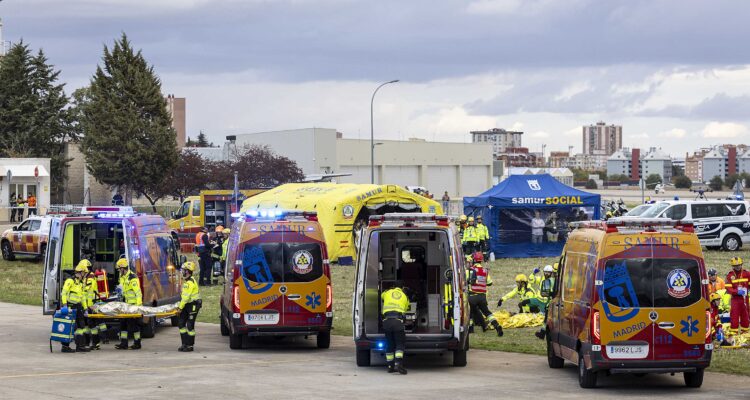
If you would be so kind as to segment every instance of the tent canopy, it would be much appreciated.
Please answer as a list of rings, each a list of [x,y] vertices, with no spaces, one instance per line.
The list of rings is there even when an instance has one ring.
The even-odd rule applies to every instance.
[[[245,212],[251,209],[275,209],[301,211],[316,211],[326,239],[329,260],[348,265],[356,255],[356,242],[353,232],[366,224],[369,216],[389,212],[419,212],[443,214],[442,206],[437,202],[406,190],[396,185],[317,183],[290,183],[272,189],[249,198],[243,202],[241,211]]]
[[[600,195],[586,192],[570,187],[558,181],[549,174],[540,175],[512,175],[502,182],[477,196],[464,198],[464,214],[469,215],[482,215],[490,233],[489,247],[496,257],[538,257],[559,255],[567,237],[569,222],[585,219],[600,219]],[[533,243],[532,221],[541,219],[544,223],[543,233],[535,236],[541,242]]]

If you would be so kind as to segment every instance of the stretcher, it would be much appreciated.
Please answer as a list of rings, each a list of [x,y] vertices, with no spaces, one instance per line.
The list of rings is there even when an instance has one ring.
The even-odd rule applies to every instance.
[[[143,313],[131,314],[127,313],[119,314],[102,314],[100,313],[88,314],[88,318],[99,319],[126,319],[135,318],[152,317],[160,319],[163,318],[168,318],[176,316],[181,312],[178,308],[177,310],[168,312],[152,313]]]

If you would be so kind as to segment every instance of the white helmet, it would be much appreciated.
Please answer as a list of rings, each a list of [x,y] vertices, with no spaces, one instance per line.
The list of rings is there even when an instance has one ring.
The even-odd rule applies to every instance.
[[[553,273],[554,271],[554,269],[552,265],[547,265],[543,268],[543,272],[548,272]]]

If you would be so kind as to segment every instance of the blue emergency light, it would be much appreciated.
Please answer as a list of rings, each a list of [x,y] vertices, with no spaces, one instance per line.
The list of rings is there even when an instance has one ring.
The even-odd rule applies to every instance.
[[[383,350],[385,347],[385,343],[382,341],[378,341],[376,344],[376,348],[379,350]]]

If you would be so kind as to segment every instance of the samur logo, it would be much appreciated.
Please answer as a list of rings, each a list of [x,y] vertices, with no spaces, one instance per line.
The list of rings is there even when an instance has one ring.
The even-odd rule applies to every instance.
[[[527,182],[531,190],[540,191],[541,189],[541,187],[537,180],[527,180]]]

